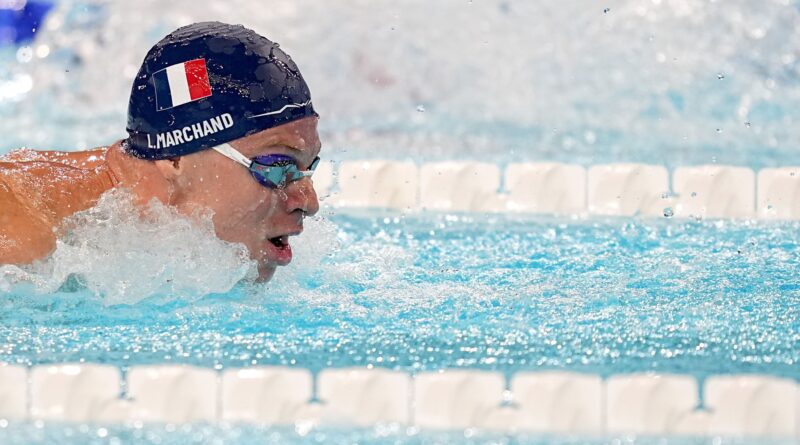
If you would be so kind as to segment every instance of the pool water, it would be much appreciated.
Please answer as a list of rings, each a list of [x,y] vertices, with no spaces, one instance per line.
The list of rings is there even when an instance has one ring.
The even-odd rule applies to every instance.
[[[726,445],[753,444],[752,440],[725,437],[705,438],[677,437],[668,439],[644,436],[613,436],[592,438],[583,436],[561,437],[538,435],[509,435],[471,430],[455,432],[423,432],[415,429],[390,426],[361,429],[316,428],[312,430],[290,427],[261,427],[237,425],[176,425],[124,426],[40,424],[0,425],[0,437],[4,444],[11,445],[35,443],[55,443],[67,445],[120,445],[130,443],[149,445],[177,445],[200,444],[222,445],[271,444],[345,444],[368,443],[380,445],[405,444],[431,445],[438,444],[487,445],[692,445],[710,444],[715,445]],[[789,445],[795,442],[790,440],[760,439],[756,442],[765,445]]]
[[[30,267],[0,266],[0,361],[28,365],[71,362],[107,363],[124,369],[141,364],[182,363],[217,369],[261,365],[286,365],[318,371],[330,367],[367,366],[415,372],[457,368],[492,370],[510,376],[520,371],[563,370],[608,375],[647,370],[696,376],[754,373],[800,379],[800,254],[800,223],[622,218],[577,219],[533,216],[413,214],[325,209],[293,244],[296,260],[266,285],[251,283],[252,267],[241,247],[216,240],[206,219],[199,228],[162,207],[140,222],[117,195],[75,218],[52,258]],[[121,2],[98,0],[60,0],[30,47],[0,49],[0,155],[20,146],[72,150],[108,144],[124,136],[126,96],[144,52],[165,33],[189,20],[225,19],[270,32],[296,59],[315,93],[326,161],[376,158],[424,161],[466,159],[495,163],[553,161],[587,165],[612,162],[641,162],[672,167],[712,163],[760,168],[800,164],[797,148],[800,93],[800,8],[797,1],[659,2],[524,2],[519,0],[404,2],[362,0],[318,9],[313,0],[274,3],[269,15],[253,0],[208,1],[199,9],[193,0]],[[438,434],[397,427],[331,429],[273,428],[232,425],[70,425],[36,422],[0,422],[0,443],[304,443],[738,443],[746,440],[615,436],[591,438],[492,434],[471,430]]]
[[[219,369],[257,365],[287,365],[312,369],[351,366],[383,367],[411,372],[449,368],[493,369],[510,375],[518,371],[557,369],[604,374],[651,370],[696,375],[754,373],[800,378],[800,283],[797,279],[799,223],[614,219],[575,220],[550,218],[423,214],[408,216],[378,212],[327,212],[326,217],[308,222],[306,232],[295,243],[298,259],[266,286],[242,281],[229,291],[202,295],[203,288],[182,294],[118,295],[113,305],[105,299],[117,289],[97,287],[97,278],[72,275],[54,293],[17,283],[0,295],[0,361],[27,364],[78,362],[108,363],[121,367],[151,363],[183,363]],[[616,436],[587,437],[495,434],[476,430],[437,433],[396,426],[368,428],[273,428],[236,425],[82,425],[38,422],[0,423],[0,441],[5,444],[51,443],[90,444],[150,443],[155,444],[335,443],[650,444],[749,443],[744,439]],[[761,439],[758,443],[792,443]]]
[[[800,223],[616,219],[571,220],[550,218],[422,214],[410,216],[380,212],[338,212],[308,223],[306,232],[295,243],[297,263],[279,270],[275,280],[263,286],[242,281],[227,292],[207,292],[199,282],[193,292],[118,295],[111,305],[107,299],[117,289],[102,286],[102,277],[71,275],[54,293],[17,283],[0,295],[0,361],[30,365],[82,361],[126,366],[168,362],[220,368],[256,365],[288,365],[316,370],[328,367],[376,366],[412,372],[448,368],[474,368],[506,372],[557,369],[605,375],[646,370],[704,376],[712,374],[753,373],[800,378],[800,279],[797,274]],[[117,266],[103,252],[95,254]]]

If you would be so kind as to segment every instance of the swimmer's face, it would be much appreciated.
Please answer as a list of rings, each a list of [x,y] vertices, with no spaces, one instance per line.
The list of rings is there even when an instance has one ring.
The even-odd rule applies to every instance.
[[[303,217],[315,214],[319,209],[319,203],[310,178],[304,178],[290,183],[284,188],[271,189],[263,186],[256,181],[246,167],[227,158],[213,150],[204,151],[181,158],[181,173],[176,193],[184,193],[175,202],[187,214],[198,208],[213,210],[213,221],[217,236],[225,241],[242,243],[248,248],[251,258],[258,262],[259,280],[264,281],[270,279],[278,265],[288,264],[292,257],[289,237],[298,234],[303,230]],[[321,145],[317,130],[318,117],[307,117],[230,142],[233,147],[249,158],[269,154],[283,154],[296,158],[299,169],[306,170],[320,151]]]

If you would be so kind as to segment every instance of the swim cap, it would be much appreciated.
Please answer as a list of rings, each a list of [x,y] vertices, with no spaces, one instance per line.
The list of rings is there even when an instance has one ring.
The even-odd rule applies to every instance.
[[[130,137],[123,142],[123,149],[139,158],[155,160],[191,154],[256,132],[309,116],[316,116],[311,101],[309,89],[294,62],[277,44],[241,25],[230,25],[218,22],[202,22],[179,28],[156,44],[147,54],[132,87],[129,104],[127,130]]]

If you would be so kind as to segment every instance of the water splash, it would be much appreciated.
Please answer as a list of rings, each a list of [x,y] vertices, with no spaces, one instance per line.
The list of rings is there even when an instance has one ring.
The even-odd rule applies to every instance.
[[[324,216],[306,218],[302,235],[292,238],[293,260],[288,266],[280,267],[271,281],[262,285],[255,284],[255,265],[244,246],[225,242],[215,236],[210,215],[181,216],[175,209],[153,199],[145,209],[135,209],[130,193],[120,188],[103,194],[95,207],[75,214],[64,222],[65,234],[59,237],[55,251],[46,259],[28,266],[0,265],[0,292],[42,296],[84,290],[101,299],[103,305],[134,304],[146,299],[158,305],[173,302],[184,304],[212,294],[225,294],[227,299],[244,304],[262,305],[266,300],[274,298],[316,302],[336,300],[345,305],[352,303],[354,289],[397,287],[402,274],[411,266],[413,256],[406,249],[395,244],[386,245],[386,234],[355,240]],[[351,306],[358,313],[359,305]]]
[[[256,297],[250,301],[261,304],[265,301],[274,302],[278,300],[291,301],[295,304],[309,303],[317,307],[326,305],[356,317],[362,317],[368,314],[363,305],[366,297],[360,294],[371,289],[380,289],[382,293],[392,289],[406,294],[407,286],[401,279],[409,270],[413,270],[413,253],[383,232],[370,236],[354,238],[352,233],[345,232],[325,217],[314,217],[306,221],[304,232],[292,241],[294,256],[293,262],[278,271],[272,281],[261,287],[255,287],[250,293]]]
[[[432,159],[494,156],[497,162],[525,159],[556,160],[583,163],[634,161],[669,164],[706,163],[715,155],[719,162],[759,167],[800,162],[800,153],[792,141],[800,140],[800,52],[800,11],[795,2],[772,0],[621,2],[594,8],[576,0],[547,4],[517,0],[491,0],[467,5],[461,0],[393,2],[360,0],[318,8],[312,0],[271,3],[269,14],[263,14],[259,3],[244,0],[210,1],[205,8],[195,8],[190,0],[126,2],[99,0],[63,0],[49,18],[32,48],[35,58],[23,65],[12,55],[0,72],[0,78],[31,78],[33,91],[24,95],[25,101],[7,103],[4,112],[15,117],[0,122],[6,136],[1,150],[23,145],[69,149],[106,144],[124,135],[126,105],[132,79],[147,49],[167,32],[193,21],[223,18],[268,33],[294,56],[312,89],[328,146],[342,150],[327,156]],[[415,111],[418,104],[425,104],[426,113]],[[348,23],[348,32],[341,32],[341,23]],[[136,23],[132,32],[118,33]]]
[[[230,291],[195,300],[174,297],[167,305],[151,299],[132,305],[105,307],[102,300],[85,299],[79,291],[30,296],[23,290],[0,294],[0,360],[25,364],[84,360],[119,365],[172,362],[211,367],[266,365],[298,366],[314,370],[327,367],[378,366],[414,371],[457,367],[488,369],[511,373],[524,370],[560,369],[601,374],[653,371],[701,376],[728,373],[761,373],[798,378],[800,285],[797,280],[799,223],[616,219],[580,221],[530,218],[486,218],[419,215],[387,220],[384,216],[363,218],[337,213],[334,226],[324,219],[307,226],[307,242],[296,241],[300,263],[279,270],[274,281],[258,287],[242,282]],[[305,257],[305,248],[317,257]]]
[[[190,300],[212,293],[229,291],[238,281],[253,273],[253,265],[244,246],[225,242],[215,236],[209,214],[190,219],[179,215],[175,210],[153,199],[143,211],[135,209],[130,193],[122,189],[115,189],[103,195],[95,207],[75,214],[64,222],[66,233],[58,239],[56,248],[50,257],[31,266],[21,267],[8,265],[0,267],[0,290],[8,292],[15,286],[32,286],[37,293],[52,293],[68,282],[84,287],[103,299],[104,304],[132,304],[149,297]]]

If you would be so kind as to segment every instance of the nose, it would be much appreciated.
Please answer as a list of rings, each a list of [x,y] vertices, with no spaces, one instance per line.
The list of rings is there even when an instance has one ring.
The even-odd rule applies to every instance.
[[[312,180],[308,177],[289,183],[285,189],[287,210],[289,213],[299,210],[310,216],[316,214],[319,210],[319,203],[317,195],[313,187]]]

